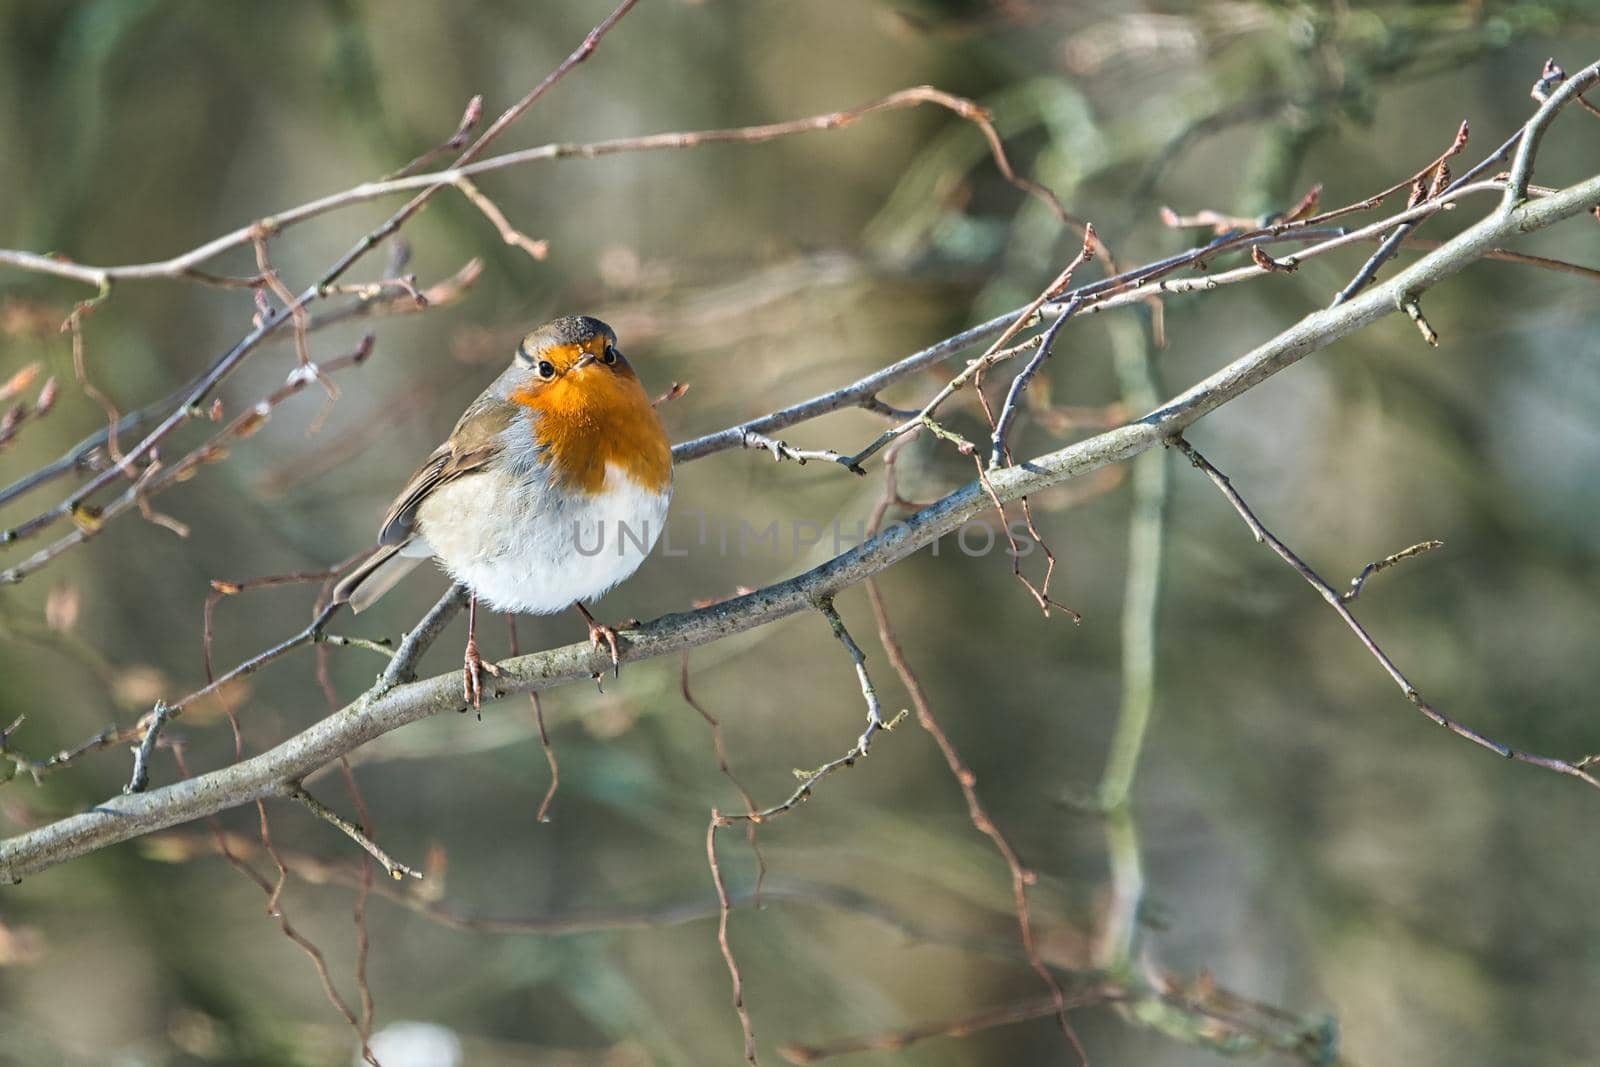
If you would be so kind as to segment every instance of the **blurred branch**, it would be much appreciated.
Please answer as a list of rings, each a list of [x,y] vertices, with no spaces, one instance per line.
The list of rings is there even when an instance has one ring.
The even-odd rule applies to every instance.
[[[621,153],[691,148],[714,143],[759,144],[796,134],[843,129],[872,114],[926,105],[941,107],[982,128],[997,167],[1011,184],[1046,203],[1064,221],[1070,218],[1050,191],[1016,174],[984,109],[971,101],[926,85],[908,88],[859,106],[782,122],[718,129],[672,132],[578,143],[552,143],[471,162],[478,153],[566,70],[565,66],[501,118],[448,169],[365,183],[264,217],[169,259],[103,267],[79,264],[63,257],[0,249],[0,265],[76,280],[103,289],[120,280],[182,280],[194,268],[227,251],[251,244],[260,233],[278,234],[295,225],[339,209],[420,189],[419,198],[429,198],[442,188],[456,187],[470,197],[462,183],[482,174],[536,162],[575,158],[590,160]],[[637,1],[627,0],[597,33],[602,33]],[[504,234],[503,216],[495,222]],[[585,42],[591,51],[597,36]],[[408,216],[416,210],[401,209]]]
[[[1307,1019],[1220,987],[1206,974],[1190,979],[1171,972],[1123,978],[1083,971],[1081,987],[1065,999],[1067,1009],[1106,1005],[1140,1016],[1138,1020],[1178,1040],[1230,1057],[1257,1054],[1269,1049],[1291,1054],[1312,1067],[1331,1067],[1336,1061],[1337,1032],[1328,1019]],[[955,1019],[813,1045],[786,1042],[778,1051],[793,1064],[812,1064],[843,1055],[866,1051],[896,1051],[932,1037],[964,1037],[976,1032],[1045,1017],[1058,1010],[1051,997],[1012,1002]]]
[[[1025,865],[983,804],[977,792],[977,777],[962,757],[935,714],[920,679],[905,654],[875,578],[867,578],[864,583],[885,655],[909,695],[919,725],[932,737],[964,798],[969,820],[975,830],[989,839],[1008,869],[1020,946],[1030,966],[1049,991],[1047,1002],[1060,1030],[1082,1059],[1084,1052],[1066,1017],[1067,1002],[1062,987],[1040,953],[1027,889],[1037,882],[1037,874]],[[905,437],[891,445],[885,456],[885,485],[869,523],[869,532],[876,537],[889,508],[900,501],[895,460],[910,437]],[[783,1052],[787,1058],[794,1059],[790,1051]]]
[[[809,1065],[840,1056],[869,1051],[899,1051],[913,1044],[935,1037],[961,1037],[999,1027],[1059,1014],[1064,1010],[1119,1002],[1124,996],[1114,989],[1092,989],[1064,998],[1058,996],[1019,1001],[980,1011],[957,1019],[876,1034],[843,1038],[823,1044],[811,1045],[790,1042],[780,1046],[780,1054],[792,1064]]]
[[[1128,533],[1128,557],[1121,636],[1122,693],[1117,722],[1096,798],[1098,805],[1108,813],[1126,808],[1155,700],[1156,629],[1163,551],[1163,522],[1168,493],[1167,456],[1152,449],[1133,461],[1133,504]],[[1158,395],[1153,351],[1139,322],[1124,320],[1117,323],[1112,335],[1115,365],[1124,401],[1132,410],[1146,410]]]
[[[869,540],[792,579],[699,610],[668,615],[629,631],[625,659],[637,660],[704,645],[798,613],[905,558],[992,507],[993,498],[1008,502],[1158,447],[1190,425],[1286,367],[1397,311],[1400,302],[1453,276],[1511,237],[1548,227],[1600,204],[1600,175],[1537,199],[1503,206],[1417,262],[1338,307],[1312,313],[1136,421],[990,474],[986,484],[975,480]],[[415,683],[381,685],[267,752],[202,776],[144,793],[115,797],[94,808],[0,842],[0,878],[12,881],[106,846],[259,799],[281,796],[290,784],[381,735],[405,724],[460,707],[459,676],[454,672]],[[584,643],[505,660],[499,686],[506,694],[530,692],[589,678],[608,667],[609,657]],[[391,663],[411,666],[401,653]]]
[[[677,927],[718,917],[720,905],[714,897],[701,895],[631,907],[594,907],[518,913],[481,913],[452,905],[442,898],[443,870],[431,861],[420,884],[403,880],[374,883],[375,895],[445,928],[497,935],[560,936],[570,934]],[[1010,943],[954,925],[930,923],[903,910],[891,902],[844,885],[825,882],[784,880],[757,887],[729,889],[728,898],[732,908],[760,907],[770,902],[803,905],[858,916],[911,943],[946,945],[1004,960],[1017,954]],[[207,834],[178,831],[150,836],[140,843],[143,856],[154,861],[177,864],[214,853],[240,860],[259,858],[266,851],[258,841],[242,834]],[[290,873],[308,884],[359,888],[362,873],[353,865],[308,854],[278,850]]]

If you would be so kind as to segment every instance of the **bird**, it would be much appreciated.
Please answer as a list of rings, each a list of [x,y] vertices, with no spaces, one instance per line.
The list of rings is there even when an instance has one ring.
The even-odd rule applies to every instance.
[[[594,599],[634,573],[662,534],[673,487],[672,451],[661,420],[609,325],[586,315],[553,318],[522,338],[507,369],[470,404],[447,438],[414,473],[383,516],[374,551],[335,587],[334,600],[362,613],[423,561],[433,557],[469,594],[463,692],[474,708],[481,706],[483,671],[499,676],[499,668],[481,657],[475,635],[478,602],[505,613],[554,614],[575,606],[587,622],[592,648],[608,645],[614,669],[620,665],[617,630],[596,621],[583,602]]]

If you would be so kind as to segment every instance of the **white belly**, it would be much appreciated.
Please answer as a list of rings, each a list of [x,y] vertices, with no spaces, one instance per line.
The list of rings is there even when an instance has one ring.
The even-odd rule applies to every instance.
[[[526,476],[518,486],[514,474],[488,471],[444,484],[432,493],[418,511],[419,536],[403,550],[406,555],[434,555],[455,580],[466,584],[491,610],[548,615],[568,609],[577,601],[594,599],[635,571],[661,535],[671,491],[656,493],[643,488],[617,468],[611,467],[599,494],[559,493],[545,484],[542,475]]]

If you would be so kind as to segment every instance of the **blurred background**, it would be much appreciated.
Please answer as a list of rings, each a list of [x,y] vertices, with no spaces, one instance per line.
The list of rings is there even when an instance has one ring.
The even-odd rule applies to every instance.
[[[1120,471],[1036,499],[1038,525],[1060,560],[1052,593],[1084,616],[1042,618],[1003,554],[919,553],[881,582],[905,649],[993,818],[1040,880],[1030,893],[1041,950],[1070,992],[1097,967],[1135,991],[1134,1004],[1073,1013],[1093,1064],[1210,1064],[1253,1049],[1284,1062],[1570,1064],[1593,1056],[1600,956],[1594,793],[1561,777],[1499,760],[1428,725],[1297,576],[1259,547],[1204,478],[1168,455],[1144,471],[1144,546],[1130,559],[1133,480]],[[515,225],[550,248],[536,263],[456,194],[442,195],[404,230],[420,286],[482,260],[482,275],[448,305],[317,332],[318,359],[377,335],[371,361],[280,406],[264,429],[155,503],[191,536],[130,516],[0,597],[0,721],[27,714],[9,745],[39,758],[199,687],[208,583],[326,568],[370,544],[378,514],[534,322],[573,311],[608,319],[652,393],[690,385],[662,414],[680,440],[837,386],[1033,296],[1077,250],[1078,237],[998,176],[973,125],[926,107],[776,142],[526,165],[479,182]],[[857,105],[907,86],[930,83],[990,107],[1020,171],[1046,184],[1129,265],[1190,247],[1209,233],[1164,227],[1159,208],[1250,216],[1287,208],[1320,181],[1326,207],[1357,200],[1416,172],[1470,119],[1474,161],[1518,126],[1546,56],[1575,71],[1600,53],[1589,3],[1051,3],[1044,0],[646,0],[495,149],[774,121]],[[710,1064],[741,1057],[703,844],[710,808],[740,808],[672,658],[548,694],[543,707],[562,778],[547,823],[534,818],[551,778],[526,698],[410,726],[358,752],[354,770],[382,845],[431,877],[370,900],[368,977],[384,1064]],[[1593,602],[1600,580],[1593,280],[1486,261],[1428,296],[1437,351],[1397,315],[1273,378],[1190,433],[1277,533],[1338,584],[1372,560],[1431,537],[1447,546],[1373,580],[1358,606],[1377,637],[1435,705],[1509,744],[1571,758],[1600,749]],[[180,4],[155,0],[0,2],[0,244],[103,265],[165,258],[259,217],[390,172],[448,136],[473,93],[496,115],[547,73],[610,8],[603,2]],[[1045,995],[1018,949],[1009,878],[926,732],[908,724],[762,834],[769,896],[730,920],[761,1052],[946,1024]],[[356,1044],[313,969],[199,825],[64,864],[0,895],[0,1061],[35,1064],[344,1064]],[[1164,349],[1142,307],[1077,322],[1063,333],[1014,448],[1032,456],[1192,383],[1331,298],[1368,255],[1355,247],[1282,275],[1166,304]],[[687,557],[655,558],[596,608],[603,618],[651,617],[812,567],[833,545],[699,546],[697,524],[859,523],[878,499],[882,478],[728,452],[679,469],[672,536]],[[721,722],[732,767],[762,804],[853,743],[863,712],[853,673],[821,618],[808,614],[691,653],[693,694]],[[165,397],[250,328],[252,293],[165,280],[121,285],[83,324],[88,377],[124,411]],[[0,484],[25,475],[103,424],[57,327],[86,287],[0,268],[0,382],[35,363],[62,383],[55,407],[0,452]],[[293,871],[280,904],[356,1009],[358,852],[299,808],[272,806],[272,835]],[[301,652],[231,690],[248,752],[260,752],[328,713],[313,653]],[[1033,1019],[843,1061],[940,1065],[1074,1062],[1052,1020]],[[116,793],[130,768],[120,747],[0,792],[8,836]],[[229,665],[305,625],[316,584],[251,590],[215,605],[215,658]],[[298,289],[398,204],[384,201],[331,214],[272,241],[273,265]],[[1091,809],[1124,713],[1141,705],[1141,636],[1154,637],[1153,713],[1127,806],[1109,819]],[[1572,109],[1546,141],[1537,180],[1566,185],[1600,166],[1593,119]],[[935,440],[901,453],[901,492],[926,501],[968,481],[972,464]],[[397,636],[445,587],[422,570],[342,633]],[[171,727],[193,772],[230,761],[233,735],[215,702]],[[255,356],[221,393],[230,414],[281,385],[295,352],[282,342]],[[907,705],[858,588],[838,599],[890,709]],[[789,431],[793,445],[855,451],[882,425],[849,411]],[[366,650],[340,647],[326,661],[340,700],[359,694],[382,664]],[[1521,249],[1594,264],[1594,229],[1579,218]],[[717,839],[729,891],[747,900],[757,869],[740,829]],[[579,640],[582,624],[570,616],[517,621],[523,651]],[[237,852],[271,877],[252,810],[220,818]],[[885,395],[914,406],[961,365],[957,361]],[[426,674],[459,669],[459,621],[424,663]],[[61,482],[0,510],[7,527],[60,498]],[[255,272],[246,248],[207,265],[219,275]],[[336,774],[318,780],[324,801],[354,813]],[[960,433],[985,432],[972,404],[949,411]],[[507,654],[507,627],[488,619],[485,654]],[[350,280],[379,277],[381,249]],[[180,773],[163,749],[154,783]]]

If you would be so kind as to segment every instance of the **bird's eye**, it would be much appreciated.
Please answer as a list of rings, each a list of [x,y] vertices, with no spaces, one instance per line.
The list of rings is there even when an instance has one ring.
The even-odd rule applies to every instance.
[[[601,357],[603,363],[607,365],[613,365],[617,362],[618,353],[614,345],[608,343],[605,347]]]
[[[537,370],[540,377],[544,380],[548,381],[554,379],[556,375],[556,368],[553,363],[547,360],[541,360],[538,365]]]

